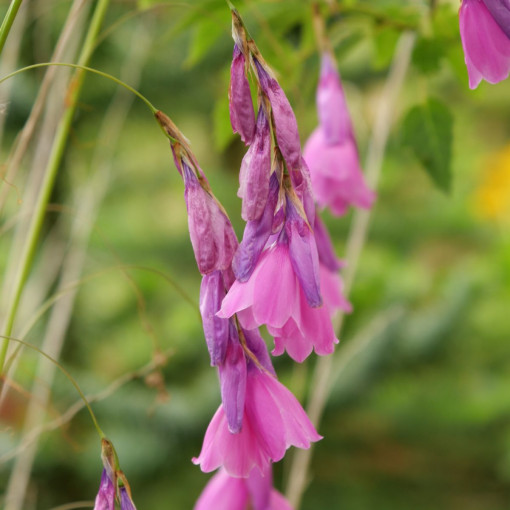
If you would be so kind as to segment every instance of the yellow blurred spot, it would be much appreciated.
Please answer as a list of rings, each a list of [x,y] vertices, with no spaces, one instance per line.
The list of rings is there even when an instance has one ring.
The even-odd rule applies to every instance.
[[[475,200],[475,208],[478,215],[483,219],[506,223],[510,225],[510,145],[502,150],[494,154],[489,160],[479,188],[476,193]]]

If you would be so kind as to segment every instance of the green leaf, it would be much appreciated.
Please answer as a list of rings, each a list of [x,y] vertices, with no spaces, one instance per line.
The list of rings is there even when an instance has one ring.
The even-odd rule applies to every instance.
[[[445,192],[449,192],[451,188],[451,162],[453,131],[453,118],[448,108],[436,99],[429,99],[426,104],[413,107],[407,114],[402,127],[403,131],[402,135],[403,145],[410,147],[436,185]]]

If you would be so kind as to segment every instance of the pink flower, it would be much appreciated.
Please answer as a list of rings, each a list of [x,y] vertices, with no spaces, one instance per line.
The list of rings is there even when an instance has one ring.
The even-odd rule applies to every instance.
[[[230,477],[225,470],[220,469],[216,475],[212,477],[202,493],[193,510],[246,510],[250,509],[255,510],[291,510],[290,504],[279,492],[272,488],[272,477],[271,468],[263,475],[256,469],[252,471],[247,479]]]
[[[310,169],[313,190],[318,204],[322,207],[329,207],[334,215],[341,216],[345,214],[350,205],[367,209],[371,207],[376,195],[366,186],[360,165],[356,143],[353,138],[348,138],[342,144],[332,145],[327,144],[323,128],[319,126],[311,135],[304,148],[304,157]]]
[[[460,31],[466,64],[468,71],[470,88],[475,89],[483,79],[490,83],[494,84],[507,78],[510,72],[510,24],[508,19],[505,15],[505,10],[508,11],[508,6],[504,6],[502,0],[497,2],[486,0],[463,0],[459,13]],[[490,12],[502,13],[498,17],[499,24]],[[486,7],[490,6],[491,12]]]
[[[320,125],[312,134],[305,145],[303,156],[310,170],[313,189],[317,203],[323,207],[329,207],[335,215],[340,216],[345,214],[349,205],[365,208],[370,208],[375,197],[374,193],[365,184],[359,161],[359,157],[340,77],[336,69],[334,61],[330,55],[324,54],[322,58],[321,74],[317,92],[317,103]]]
[[[238,132],[243,142],[248,146],[252,141],[255,129],[255,117],[250,88],[245,72],[245,57],[237,45],[234,45],[233,58],[231,68],[231,77],[229,91],[229,107],[231,124],[234,132]]]
[[[334,349],[334,344],[338,342],[335,336],[328,311],[326,307],[312,308],[308,303],[292,264],[287,243],[277,242],[262,253],[256,267],[248,281],[242,283],[238,281],[234,282],[223,302],[218,316],[226,318],[236,313],[244,328],[254,329],[265,323],[270,333],[276,336],[274,354],[281,354],[284,347],[294,360],[301,362],[308,356],[313,348],[320,355],[330,354]]]
[[[108,474],[106,469],[103,469],[101,478],[100,485],[97,496],[96,495],[94,510],[114,510],[115,506],[115,487],[113,483]]]
[[[246,388],[246,396],[242,430],[236,434],[229,433],[226,417],[222,406],[220,406],[211,421],[205,435],[201,452],[198,458],[193,459],[194,464],[200,464],[202,471],[209,472],[222,466],[230,476],[246,478],[256,466],[262,474],[268,469],[270,462],[281,460],[287,448],[293,445],[302,448],[309,448],[311,442],[321,439],[299,403],[289,390],[279,383],[276,378],[252,365],[248,373]]]

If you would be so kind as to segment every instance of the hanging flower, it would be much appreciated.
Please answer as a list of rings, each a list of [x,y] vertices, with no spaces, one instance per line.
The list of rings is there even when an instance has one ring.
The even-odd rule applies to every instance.
[[[106,469],[103,469],[99,488],[97,496],[96,495],[94,510],[114,510],[115,506],[115,493],[116,491],[114,483],[108,474]]]
[[[360,165],[358,151],[346,102],[340,78],[333,59],[329,54],[325,53],[322,57],[321,73],[317,93],[317,105],[320,123],[305,145],[303,156],[310,170],[313,191],[317,202],[322,207],[329,207],[334,215],[340,216],[344,215],[350,205],[363,208],[370,208],[376,195],[366,186]]]
[[[281,494],[272,487],[272,470],[270,466],[267,471],[262,474],[256,469],[252,470],[248,478],[236,478],[229,476],[225,469],[220,469],[209,481],[196,504],[194,510],[276,510],[291,510],[291,506]]]
[[[230,433],[223,405],[220,406],[212,419],[206,432],[201,452],[198,458],[194,458],[193,462],[200,465],[203,472],[210,472],[222,466],[230,476],[247,478],[255,467],[263,474],[271,463],[282,459],[287,448],[294,446],[302,448],[309,448],[311,442],[321,439],[299,403],[289,390],[279,383],[274,376],[250,363],[246,384],[246,394],[242,429],[236,434]]]
[[[469,85],[471,89],[475,89],[483,79],[492,84],[499,82],[507,78],[510,72],[510,9],[507,2],[500,0],[463,0],[459,13],[460,32],[469,79]]]

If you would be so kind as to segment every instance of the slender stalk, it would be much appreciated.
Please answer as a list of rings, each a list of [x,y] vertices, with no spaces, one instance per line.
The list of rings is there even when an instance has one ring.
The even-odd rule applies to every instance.
[[[401,37],[395,53],[390,71],[379,103],[379,107],[368,151],[365,176],[367,182],[372,189],[376,189],[379,180],[384,154],[389,136],[396,104],[409,66],[411,55],[415,40],[415,33],[404,33]],[[325,357],[320,357],[317,361],[312,384],[312,389],[307,410],[309,416],[314,425],[318,428],[330,391],[333,368],[342,351],[341,348],[337,354]],[[347,264],[344,276],[344,292],[347,298],[352,287],[356,273],[359,258],[364,246],[368,230],[371,211],[357,209],[355,213],[347,244],[346,260]],[[295,450],[292,461],[286,494],[292,506],[295,510],[299,509],[308,478],[308,473],[312,452],[311,448],[307,450]],[[340,337],[344,316],[341,311],[334,319],[335,328]]]
[[[123,87],[138,97],[146,104],[153,114],[157,112],[158,110],[149,100],[138,91],[123,81],[108,73],[83,65],[69,63],[55,62],[47,62],[45,63],[40,63],[27,66],[19,69],[11,73],[0,79],[0,84],[9,79],[23,72],[34,69],[43,67],[56,66],[73,68],[82,71],[84,71],[99,75]]]
[[[94,425],[101,439],[106,437],[99,425],[95,415],[90,405],[85,396],[74,377],[57,361],[46,353],[37,347],[25,341],[10,336],[8,340],[16,342],[37,352],[43,356],[59,368],[60,371],[65,375],[75,388],[79,394],[82,400],[90,415]],[[2,380],[4,376],[0,376],[0,380]]]
[[[22,0],[12,0],[1,26],[0,27],[0,55],[2,51],[11,28],[22,2]]]
[[[85,75],[83,70],[78,69],[71,80],[68,96],[68,106],[59,123],[42,184],[36,203],[34,214],[32,218],[22,252],[20,262],[17,270],[4,324],[2,330],[2,344],[0,348],[0,373],[2,373],[9,342],[22,292],[31,267],[42,226],[47,206],[59,167],[63,157],[76,107],[83,84]],[[91,57],[93,48],[104,18],[110,0],[98,0],[78,61],[78,65],[86,67]]]

